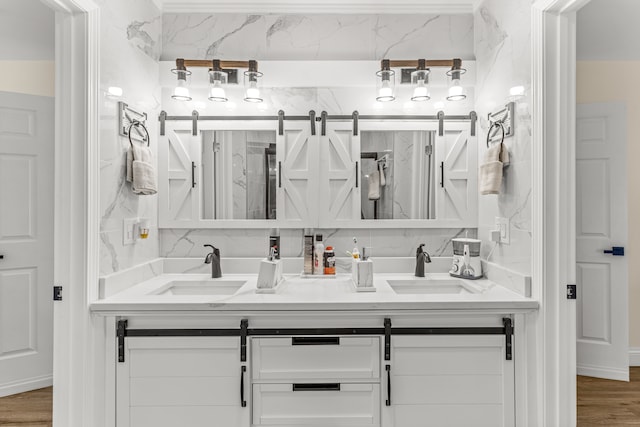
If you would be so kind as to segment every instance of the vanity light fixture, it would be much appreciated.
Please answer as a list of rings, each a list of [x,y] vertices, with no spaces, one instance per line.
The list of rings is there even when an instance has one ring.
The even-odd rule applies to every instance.
[[[176,68],[171,70],[175,74],[177,75],[177,84],[174,90],[172,97],[174,99],[184,101],[188,101],[192,100],[190,95],[188,86],[187,81],[187,77],[191,75],[191,72],[187,70],[185,66],[184,59],[176,59]]]
[[[452,101],[458,101],[466,99],[466,95],[463,87],[460,82],[460,76],[466,72],[466,69],[462,68],[460,59],[454,59],[453,63],[451,68],[446,74],[451,77],[451,80],[448,92],[447,100]]]
[[[398,67],[410,67],[414,70],[403,69],[402,78],[402,83],[406,82],[404,77],[409,75],[410,70],[410,81],[412,85],[412,93],[411,100],[416,102],[429,100],[431,98],[428,85],[431,68],[440,67],[449,67],[450,69],[446,74],[451,77],[452,81],[447,98],[450,101],[456,101],[465,99],[466,95],[464,89],[460,83],[460,75],[467,71],[461,67],[462,60],[457,58],[449,60],[428,60],[424,59],[412,60],[393,60],[383,59],[381,62],[381,69],[375,74],[378,76],[377,83],[377,95],[376,100],[383,102],[395,100],[394,90],[395,82],[394,78],[395,73],[391,68]]]
[[[395,72],[390,69],[390,60],[384,59],[381,63],[381,69],[376,74],[379,78],[377,81],[378,83],[376,100],[380,102],[387,102],[395,100],[394,90],[395,84]]]
[[[411,99],[412,101],[419,102],[430,100],[430,96],[428,88],[428,81],[430,69],[426,68],[425,59],[419,59],[417,69],[411,73],[411,81],[413,89],[413,93]]]
[[[226,94],[225,86],[229,83],[229,72],[233,71],[234,75],[237,68],[246,68],[249,70],[244,72],[245,92],[244,101],[258,103],[263,101],[260,95],[259,81],[263,74],[258,71],[258,64],[256,60],[243,61],[221,60],[216,59],[212,60],[194,60],[179,58],[176,61],[176,68],[171,70],[173,73],[177,74],[178,83],[172,96],[173,99],[188,101],[192,99],[189,93],[187,78],[192,73],[186,68],[191,67],[204,67],[209,68],[209,94],[208,99],[217,102],[227,102],[228,98]]]

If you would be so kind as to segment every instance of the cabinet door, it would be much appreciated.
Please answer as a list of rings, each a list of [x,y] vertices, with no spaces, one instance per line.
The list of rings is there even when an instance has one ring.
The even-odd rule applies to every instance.
[[[125,340],[125,363],[117,363],[117,427],[170,427],[181,426],[200,427],[215,425],[234,427],[239,426],[249,426],[250,420],[248,402],[244,408],[241,404],[241,388],[247,387],[244,399],[248,400],[249,380],[240,362],[239,338],[143,337],[130,337]],[[240,381],[244,374],[244,385]]]
[[[353,135],[353,123],[349,122],[327,122],[326,127],[326,135],[321,136],[320,145],[320,195],[319,224],[321,228],[330,228],[353,225],[353,221],[359,221],[361,217],[360,206],[361,187],[359,182],[360,152],[360,135]]]
[[[193,136],[190,130],[167,129],[166,135],[160,137],[158,163],[158,179],[159,227],[197,227],[200,221],[199,200],[199,191],[197,186],[199,181],[200,149],[200,141],[198,136]]]
[[[387,382],[385,378],[382,398],[384,425],[388,427],[413,427],[417,425],[459,427],[502,427],[515,426],[514,362],[505,359],[505,338],[501,336],[472,336],[394,336],[392,340],[392,352],[390,364],[391,406],[385,406]]]
[[[283,135],[277,135],[277,149],[276,156],[278,164],[277,213],[278,223],[289,228],[293,225],[297,227],[313,227],[317,226],[318,186],[318,135],[312,135],[308,121],[285,121]]]
[[[471,136],[471,126],[469,122],[444,122],[444,135],[436,134],[436,161],[438,176],[436,191],[436,219],[441,220],[454,220],[461,221],[466,226],[477,226],[478,202],[477,140],[476,136]]]

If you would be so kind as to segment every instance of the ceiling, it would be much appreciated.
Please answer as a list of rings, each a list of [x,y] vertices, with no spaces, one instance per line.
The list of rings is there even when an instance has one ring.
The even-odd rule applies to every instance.
[[[640,0],[592,0],[577,13],[577,60],[640,60],[640,26],[638,22],[640,18]]]
[[[259,0],[247,1],[225,0],[192,0],[188,1],[178,0],[153,0],[161,3],[163,12],[168,13],[252,13],[256,14],[275,13],[364,13],[372,14],[381,13],[472,13],[479,0],[347,0]]]

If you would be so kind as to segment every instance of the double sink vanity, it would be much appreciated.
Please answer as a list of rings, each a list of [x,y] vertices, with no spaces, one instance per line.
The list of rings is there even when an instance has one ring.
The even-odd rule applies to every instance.
[[[525,325],[527,313],[537,310],[537,302],[521,293],[513,278],[500,284],[488,279],[468,280],[451,277],[446,271],[450,258],[434,258],[423,278],[413,276],[413,258],[375,258],[374,292],[356,292],[348,272],[349,260],[338,260],[338,274],[333,277],[301,277],[302,259],[282,258],[284,279],[273,294],[257,293],[257,273],[260,259],[222,259],[222,278],[213,278],[201,259],[161,259],[101,279],[102,298],[91,305],[93,313],[107,319],[106,363],[113,400],[117,426],[223,425],[228,426],[414,426],[419,419],[435,426],[515,426],[518,421],[519,407],[524,404],[518,397],[519,382],[524,380]],[[501,281],[509,275],[496,273],[489,276]]]

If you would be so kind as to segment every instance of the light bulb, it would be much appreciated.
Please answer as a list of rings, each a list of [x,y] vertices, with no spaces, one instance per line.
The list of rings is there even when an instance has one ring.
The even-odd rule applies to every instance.
[[[210,87],[208,100],[219,102],[224,102],[228,101],[225,91],[221,84],[220,80],[216,80]]]
[[[393,89],[390,85],[390,84],[388,80],[383,80],[380,88],[379,88],[377,100],[381,102],[386,102],[395,100],[395,97],[393,95]]]
[[[174,92],[172,96],[173,99],[185,101],[189,101],[192,99],[190,95],[188,87],[186,85],[186,81],[181,79],[178,79],[178,81],[177,85],[174,90]]]
[[[456,101],[463,100],[467,97],[466,96],[464,92],[464,88],[460,85],[460,79],[455,79],[457,80],[453,80],[448,92],[447,100],[452,101]]]
[[[244,100],[248,102],[260,102],[264,101],[260,98],[260,91],[258,87],[257,86],[257,82],[255,81],[250,81],[249,86],[246,90]]]
[[[427,87],[423,85],[419,85],[414,88],[413,94],[411,98],[412,101],[417,101],[417,102],[430,100],[430,98]]]

